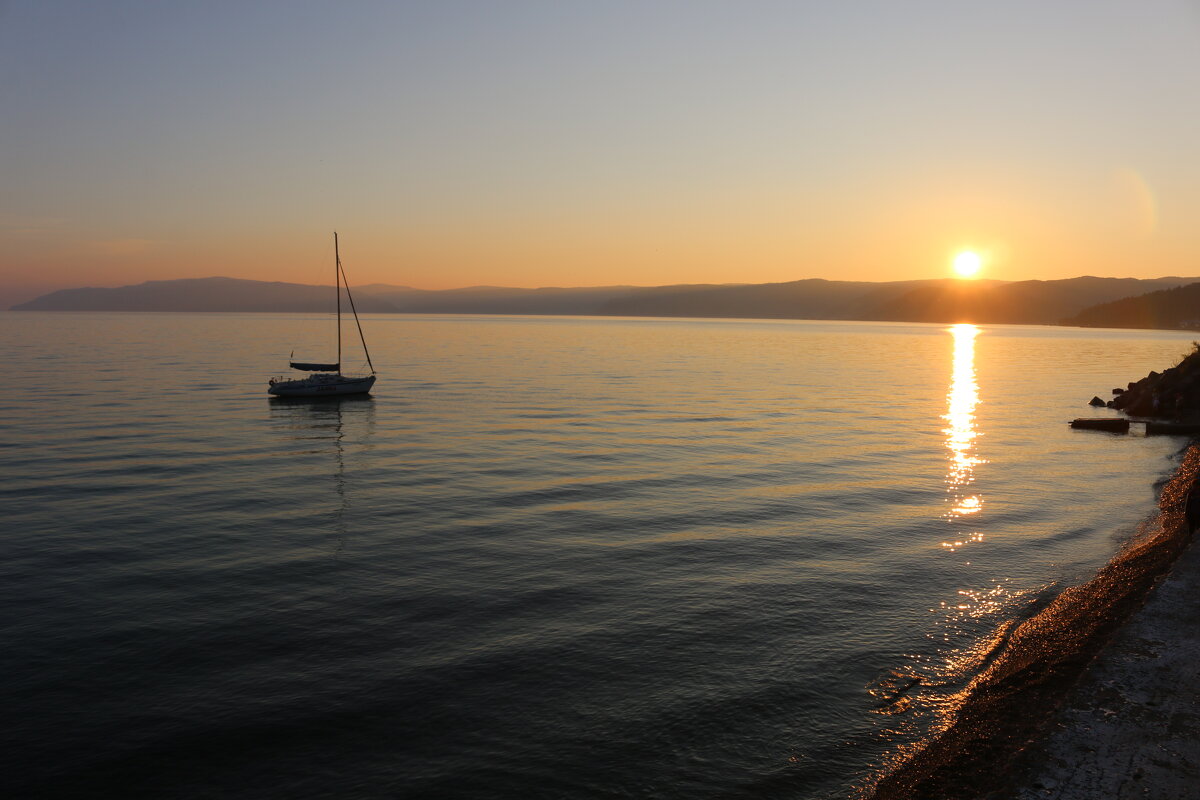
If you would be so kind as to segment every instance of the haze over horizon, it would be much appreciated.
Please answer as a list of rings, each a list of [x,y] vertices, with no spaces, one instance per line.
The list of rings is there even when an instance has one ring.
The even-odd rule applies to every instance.
[[[1188,275],[1197,273],[1197,243],[1189,222],[1200,214],[1200,167],[1192,156],[1200,134],[1200,110],[1191,102],[1200,68],[1200,6],[1193,2],[968,5],[945,2],[845,4],[670,2],[581,6],[528,1],[487,8],[467,3],[88,3],[51,1],[0,4],[0,94],[6,110],[0,133],[6,176],[0,188],[0,307],[56,289],[216,275],[307,284],[327,282],[334,228],[352,281],[433,289],[480,285],[520,287],[782,282],[807,278],[884,281],[947,277],[954,254],[969,248],[984,257],[981,277],[1002,280]]]

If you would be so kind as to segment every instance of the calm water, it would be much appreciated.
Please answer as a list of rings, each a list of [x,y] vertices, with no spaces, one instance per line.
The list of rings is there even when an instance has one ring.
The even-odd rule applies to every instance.
[[[6,713],[5,775],[11,794],[184,797],[835,797],[935,720],[939,702],[973,676],[981,646],[998,627],[1099,567],[1154,509],[1154,482],[1173,467],[1180,441],[1069,431],[1090,397],[1175,362],[1190,346],[1187,334],[854,323],[378,316],[363,319],[380,379],[372,400],[269,402],[265,382],[288,356],[328,357],[329,322],[318,316],[5,313],[0,322],[12,384],[0,400],[0,492],[3,502],[1,697]]]

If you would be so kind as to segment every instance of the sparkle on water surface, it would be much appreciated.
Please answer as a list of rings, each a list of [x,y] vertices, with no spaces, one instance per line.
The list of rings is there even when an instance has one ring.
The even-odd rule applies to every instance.
[[[330,325],[319,315],[25,314],[0,314],[0,331],[25,390],[0,397],[1,496],[7,507],[0,591],[12,609],[0,661],[22,796],[85,795],[134,786],[148,796],[298,796],[843,797],[852,781],[935,725],[941,705],[965,686],[1008,625],[1040,595],[1092,572],[1154,506],[1153,480],[1171,468],[1172,441],[1078,434],[1064,424],[1093,393],[1174,361],[1189,347],[1186,333],[856,323],[367,315],[362,322],[381,378],[371,399],[292,403],[268,402],[265,379],[290,352],[320,352]]]

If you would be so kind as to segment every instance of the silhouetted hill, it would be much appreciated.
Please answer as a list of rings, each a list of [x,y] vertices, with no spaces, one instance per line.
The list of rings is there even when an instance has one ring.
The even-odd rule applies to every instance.
[[[1090,327],[1139,328],[1160,328],[1171,329],[1200,327],[1200,281],[1185,286],[1150,292],[1142,295],[1105,303],[1085,309],[1072,318],[1064,321],[1067,324]]]
[[[1107,302],[1151,289],[1174,287],[1194,279],[1168,277],[1159,279],[1103,278],[1086,276],[1072,279],[1048,281],[1024,281],[1007,283],[974,281],[945,281],[917,288],[879,306],[872,319],[900,321],[1055,324],[1094,304]]]
[[[404,287],[373,288],[374,295],[389,302],[399,311],[411,313],[480,313],[503,314],[590,315],[603,314],[603,306],[614,298],[648,290],[641,287],[616,286],[612,287],[564,288],[553,287],[533,289],[522,289],[480,286],[441,291],[417,290]]]
[[[846,282],[813,279],[777,284],[680,285],[656,287],[613,286],[572,288],[552,287],[533,289],[482,286],[436,291],[374,283],[354,290],[361,310],[415,313],[456,313],[798,318],[853,319],[867,317],[882,302],[917,287],[944,281],[914,281],[890,283]],[[215,311],[320,311],[332,306],[330,287],[252,281],[222,278],[150,282],[111,289],[74,289],[55,292],[17,306],[13,310]]]
[[[1200,279],[1166,278],[1147,280],[1083,277],[1066,280],[1009,282],[942,279],[877,283],[813,279],[767,284],[683,285],[655,287],[622,286],[524,289],[482,286],[436,291],[378,284],[354,288],[359,310],[369,312],[525,314],[914,321],[941,323],[957,322],[1055,324],[1097,304],[1194,282]],[[13,310],[98,311],[332,311],[332,287],[220,278],[151,281],[134,286],[105,289],[75,289],[58,291],[17,306]]]
[[[86,311],[164,311],[321,312],[333,310],[334,298],[331,287],[213,277],[214,278],[149,281],[138,285],[112,288],[85,288],[60,290],[13,307],[13,310]],[[355,292],[355,300],[359,311],[367,312],[389,312],[397,310],[385,300]]]
[[[636,316],[824,319],[871,319],[875,308],[890,299],[923,286],[943,283],[939,281],[914,281],[883,283],[838,281],[808,279],[783,283],[736,285],[696,285],[657,287],[612,299],[603,306],[601,314]]]

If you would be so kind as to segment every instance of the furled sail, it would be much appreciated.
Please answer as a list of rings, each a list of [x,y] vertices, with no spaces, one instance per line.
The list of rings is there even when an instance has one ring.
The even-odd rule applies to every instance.
[[[291,361],[290,366],[294,369],[308,371],[321,371],[336,372],[340,371],[340,363],[322,363],[300,362]]]

